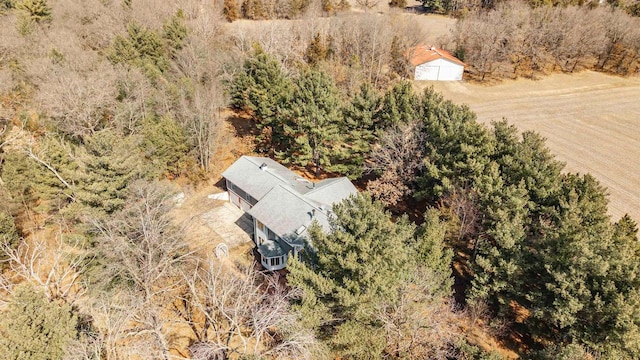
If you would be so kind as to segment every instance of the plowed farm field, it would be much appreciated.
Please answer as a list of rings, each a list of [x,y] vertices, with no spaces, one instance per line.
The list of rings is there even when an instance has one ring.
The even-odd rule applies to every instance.
[[[555,74],[536,81],[530,80],[510,80],[492,86],[462,82],[417,82],[417,86],[421,88],[432,85],[447,98],[455,102],[469,105],[476,113],[480,122],[487,123],[504,118],[522,130],[533,130],[546,137],[549,148],[556,154],[558,159],[566,163],[566,171],[592,174],[609,190],[609,212],[615,221],[626,213],[640,223],[640,77],[622,78],[594,72],[584,72],[576,74]]]

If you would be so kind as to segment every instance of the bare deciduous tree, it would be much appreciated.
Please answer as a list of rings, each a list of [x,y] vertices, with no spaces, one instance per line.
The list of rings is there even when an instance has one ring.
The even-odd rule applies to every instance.
[[[6,290],[10,290],[13,284],[25,281],[33,284],[43,290],[48,299],[61,299],[72,305],[84,294],[85,290],[80,284],[80,277],[91,260],[84,257],[84,249],[77,240],[74,244],[65,244],[62,231],[59,227],[52,244],[42,239],[23,240],[17,248],[12,248],[8,243],[0,242],[0,251],[9,265],[8,275],[0,274],[0,282]]]
[[[313,353],[318,344],[312,332],[299,326],[296,316],[289,308],[290,291],[285,290],[277,277],[261,275],[250,267],[241,272],[236,269],[228,268],[221,264],[211,261],[207,264],[184,276],[188,288],[187,297],[177,307],[184,320],[188,322],[200,340],[190,348],[193,357],[199,359],[225,359],[231,356],[256,356],[263,357],[309,359],[313,358]],[[197,316],[183,316],[188,313],[197,313]]]
[[[105,223],[94,222],[101,237],[102,255],[106,257],[112,276],[132,285],[133,289],[141,293],[145,302],[150,302],[156,297],[173,290],[173,280],[192,252],[183,238],[181,231],[174,223],[168,212],[173,206],[171,189],[167,185],[157,182],[148,182],[140,180],[129,185],[130,193],[124,208]]]
[[[38,96],[38,100],[41,107],[52,119],[57,130],[72,136],[81,138],[92,135],[96,131],[107,126],[113,116],[112,111],[116,104],[117,88],[117,77],[112,65],[102,61],[93,65],[91,69],[78,69],[68,65],[58,66],[53,64],[42,81]]]
[[[380,2],[380,0],[356,0],[356,3],[362,8],[366,10],[370,10],[376,7]]]
[[[633,37],[634,30],[639,28],[640,20],[631,17],[622,10],[603,7],[593,9],[575,6],[562,7],[542,6],[532,9],[528,4],[517,2],[499,3],[493,10],[472,12],[469,16],[459,20],[453,32],[452,40],[455,48],[464,56],[464,61],[471,66],[471,70],[481,81],[489,77],[501,77],[506,74],[498,70],[510,68],[513,75],[524,74],[533,78],[536,73],[557,70],[572,72],[582,68],[596,68],[621,73],[627,73],[634,70],[637,60]]]
[[[208,172],[211,162],[211,158],[218,144],[218,141],[223,134],[222,121],[220,114],[222,110],[222,103],[221,95],[214,86],[207,89],[197,89],[192,99],[183,99],[181,103],[181,108],[178,117],[180,121],[185,128],[193,146],[198,164],[202,171]]]
[[[444,196],[441,201],[443,206],[451,211],[457,219],[458,229],[458,240],[462,240],[469,237],[473,238],[477,233],[480,220],[480,211],[474,201],[474,195],[472,191],[468,189],[455,189],[454,191]]]
[[[373,196],[388,205],[393,205],[412,192],[411,181],[416,178],[416,174],[424,167],[423,158],[421,147],[422,142],[418,123],[413,123],[392,128],[382,136],[379,144],[373,148],[370,161],[367,165],[367,170],[380,172],[381,176],[368,184],[367,189]]]
[[[387,304],[378,310],[377,317],[383,324],[387,342],[387,353],[396,358],[447,359],[454,355],[452,346],[461,335],[455,324],[458,320],[458,316],[452,311],[452,307],[445,300],[433,294],[433,289],[439,286],[435,277],[423,268],[419,268],[411,274],[412,278],[400,290],[398,301]]]
[[[126,356],[141,355],[167,359],[173,344],[168,325],[173,319],[167,315],[171,297],[182,285],[181,271],[187,264],[192,252],[182,237],[182,232],[174,223],[169,211],[173,205],[171,189],[166,184],[137,181],[130,185],[130,195],[123,210],[113,215],[111,219],[103,223],[95,221],[95,225],[100,235],[100,253],[107,266],[105,280],[116,284],[112,302],[101,304],[94,312],[103,317],[98,323],[103,327],[104,341],[115,358],[121,357],[122,352],[126,351]],[[124,341],[127,345],[126,350],[120,347]]]

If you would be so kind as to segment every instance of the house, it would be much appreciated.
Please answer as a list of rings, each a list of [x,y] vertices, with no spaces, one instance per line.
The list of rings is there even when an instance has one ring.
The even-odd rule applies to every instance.
[[[445,50],[425,45],[420,45],[410,49],[407,53],[410,64],[415,68],[414,77],[415,80],[454,81],[462,80],[465,64],[450,53]]]
[[[328,219],[333,205],[358,192],[349,179],[345,177],[326,179],[315,183],[303,178],[272,159],[261,157],[243,156],[221,174],[225,179],[230,201],[251,216],[254,224],[254,241],[261,258],[261,265],[268,270],[277,270],[285,268],[289,256],[296,256],[306,244],[308,227],[315,221],[325,230],[329,230]]]

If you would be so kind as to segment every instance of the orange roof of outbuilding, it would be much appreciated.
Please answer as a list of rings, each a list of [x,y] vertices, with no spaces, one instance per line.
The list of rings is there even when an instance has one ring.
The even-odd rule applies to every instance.
[[[452,54],[445,50],[426,45],[418,45],[418,46],[411,48],[407,51],[407,56],[410,62],[413,66],[417,66],[428,62],[442,58],[453,62],[463,66],[467,65],[461,61],[454,56]]]

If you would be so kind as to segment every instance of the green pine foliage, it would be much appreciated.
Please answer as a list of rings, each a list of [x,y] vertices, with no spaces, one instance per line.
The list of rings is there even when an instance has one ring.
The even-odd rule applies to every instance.
[[[162,37],[165,42],[167,48],[166,52],[172,57],[175,57],[175,53],[183,47],[188,34],[188,30],[185,24],[184,14],[182,10],[179,10],[163,24]]]
[[[16,201],[33,206],[32,210],[44,213],[61,209],[75,200],[75,185],[74,180],[78,177],[79,164],[71,157],[74,151],[72,145],[56,136],[48,136],[41,139],[39,143],[31,149],[31,157],[21,151],[7,151],[4,155],[4,161],[1,172],[7,190],[12,198]]]
[[[110,130],[104,130],[88,138],[79,156],[82,161],[82,172],[78,178],[77,193],[78,204],[98,214],[109,214],[122,208],[125,203],[129,185],[132,181],[148,176],[153,173],[144,164],[139,148],[139,140],[135,137],[128,137],[122,138]]]
[[[558,191],[561,177],[561,172],[564,167],[563,163],[555,159],[555,157],[546,146],[545,141],[539,134],[528,131],[523,132],[520,141],[517,128],[503,121],[493,123],[493,131],[495,138],[495,153],[494,157],[502,170],[502,175],[509,184],[518,184],[522,181],[528,190],[532,202],[543,206],[546,200]]]
[[[605,190],[592,177],[562,174],[563,164],[555,159],[540,136],[531,132],[519,133],[504,121],[495,123],[491,130],[475,122],[475,116],[468,108],[446,101],[431,89],[427,89],[421,97],[415,97],[410,88],[399,85],[387,93],[376,113],[378,122],[391,126],[412,119],[419,119],[421,125],[414,128],[422,142],[421,153],[425,167],[414,179],[400,179],[415,182],[417,196],[435,204],[463,189],[466,203],[449,205],[459,222],[450,222],[448,226],[461,226],[466,212],[478,211],[470,232],[452,231],[459,234],[464,246],[460,249],[467,253],[472,279],[467,300],[484,300],[497,316],[515,320],[514,306],[521,306],[530,313],[523,323],[529,332],[543,343],[576,344],[601,353],[608,358],[637,358],[640,319],[638,311],[639,265],[637,232],[635,223],[626,217],[614,225],[606,213],[607,205]],[[437,215],[427,214],[426,224],[432,224]]]
[[[259,139],[262,149],[273,154],[273,150],[285,150],[291,141],[285,134],[286,120],[283,115],[288,105],[292,95],[293,85],[291,79],[285,75],[282,66],[278,60],[265,52],[261,48],[256,47],[252,56],[245,61],[242,71],[230,82],[229,87],[230,102],[233,107],[249,111],[261,132]]]
[[[363,175],[365,168],[365,161],[370,153],[372,144],[377,141],[376,132],[377,124],[374,116],[380,101],[378,93],[370,84],[365,82],[361,86],[360,90],[343,109],[342,118],[339,127],[342,139],[333,147],[331,164],[326,170],[345,175],[352,179],[356,179]]]
[[[126,36],[122,35],[116,36],[107,54],[107,59],[114,64],[123,63],[133,65],[145,69],[149,76],[157,72],[163,72],[169,69],[169,63],[165,55],[163,39],[154,31],[149,29],[133,21],[128,24]],[[168,28],[165,28],[165,36],[170,36],[170,45],[174,50],[176,46],[181,46],[183,39],[181,39],[182,33],[184,29],[180,22],[179,18],[175,17],[167,23]]]
[[[638,317],[640,281],[637,276],[640,264],[637,258],[623,263],[622,259],[629,255],[623,253],[637,248],[637,239],[613,231],[606,211],[607,202],[604,190],[593,177],[568,174],[564,179],[557,206],[552,213],[551,222],[542,224],[544,237],[536,242],[535,259],[530,273],[539,273],[540,281],[528,292],[532,300],[532,315],[542,328],[563,332],[563,337],[610,355],[621,350],[624,358],[636,358],[640,356],[638,338],[640,322]],[[615,239],[614,234],[620,238]]]
[[[401,356],[392,340],[404,331],[403,325],[391,332],[379,319],[383,312],[391,318],[409,317],[416,321],[424,316],[423,306],[427,306],[431,301],[440,302],[450,295],[452,282],[450,269],[451,251],[444,249],[443,240],[444,235],[443,226],[435,212],[431,212],[426,223],[421,229],[420,234],[417,238],[415,226],[402,217],[394,221],[381,203],[372,201],[369,195],[358,194],[334,206],[335,215],[330,220],[330,231],[326,234],[317,224],[310,229],[310,243],[313,247],[306,250],[307,262],[303,263],[292,259],[288,268],[290,272],[287,278],[290,285],[302,289],[302,295],[296,306],[306,324],[329,336],[328,342],[338,356],[352,358],[382,358],[386,352],[389,356]],[[408,347],[414,350],[423,343]],[[401,304],[413,304],[406,309]]]
[[[377,120],[382,128],[387,128],[402,124],[406,124],[416,119],[418,114],[419,102],[419,97],[414,93],[411,82],[407,81],[402,81],[395,84],[390,90],[386,92],[381,102],[381,105],[376,115]]]
[[[142,126],[142,140],[140,146],[144,154],[146,159],[152,163],[154,168],[165,174],[173,176],[178,176],[184,173],[189,167],[190,152],[191,148],[184,128],[171,117],[167,115],[159,118],[148,118],[143,121]]]
[[[439,211],[431,208],[425,212],[424,218],[424,222],[420,228],[415,246],[416,254],[419,265],[426,269],[431,276],[431,283],[429,287],[432,295],[436,297],[445,298],[451,295],[451,291],[453,284],[453,279],[451,271],[451,266],[453,258],[453,251],[447,247],[445,243],[446,230],[447,224],[440,219],[441,215]]]
[[[384,349],[384,338],[380,336],[380,328],[376,325],[374,314],[378,305],[385,301],[392,301],[397,294],[399,287],[409,272],[411,261],[408,244],[412,242],[414,227],[405,220],[394,223],[380,203],[373,202],[367,195],[358,195],[350,198],[334,207],[335,216],[330,221],[331,231],[326,235],[318,225],[310,229],[310,240],[318,261],[308,265],[293,261],[288,278],[290,285],[303,289],[304,293],[300,306],[304,318],[309,324],[318,326],[326,322],[336,328],[337,334],[333,340],[333,347],[343,353],[358,357],[373,357]],[[373,336],[365,341],[358,333]]]
[[[62,359],[65,354],[65,348],[77,335],[77,318],[70,305],[55,300],[51,301],[41,292],[35,290],[29,285],[25,283],[15,287],[7,308],[6,312],[0,321],[0,352],[3,358],[21,360],[39,360]]]
[[[331,166],[331,159],[332,149],[338,144],[340,137],[339,129],[341,104],[338,91],[332,79],[323,72],[312,70],[301,74],[295,81],[294,89],[289,111],[287,115],[291,123],[288,130],[294,140],[292,146],[280,157],[287,161],[296,163],[305,166],[310,163],[315,167],[316,178],[319,174],[321,168]]]
[[[432,198],[438,198],[455,187],[464,188],[470,187],[473,179],[483,174],[489,162],[494,145],[494,141],[488,132],[481,124],[477,123],[475,115],[468,107],[456,105],[450,101],[446,101],[431,88],[426,88],[420,102],[420,111],[424,127],[422,130],[426,137],[424,152],[426,170],[424,175],[417,179],[421,186],[417,196]]]
[[[14,5],[20,12],[19,14],[18,29],[21,34],[26,35],[32,31],[34,25],[38,25],[50,23],[52,19],[52,10],[47,1],[48,0],[21,0]],[[12,4],[5,3],[5,7]]]

